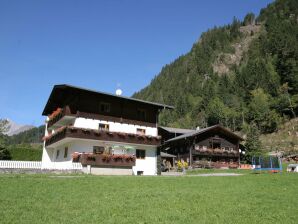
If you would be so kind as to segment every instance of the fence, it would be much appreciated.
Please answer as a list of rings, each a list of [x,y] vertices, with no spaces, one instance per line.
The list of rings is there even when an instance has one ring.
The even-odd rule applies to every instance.
[[[18,161],[4,160],[0,160],[0,170],[1,168],[14,169],[42,169],[42,165],[41,161]],[[57,163],[55,163],[53,167],[54,170],[81,170],[82,168],[82,167],[81,163],[72,163],[67,165],[67,166]]]

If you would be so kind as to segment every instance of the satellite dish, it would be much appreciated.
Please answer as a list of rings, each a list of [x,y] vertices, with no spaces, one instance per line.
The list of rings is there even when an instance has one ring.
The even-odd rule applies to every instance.
[[[117,89],[116,91],[116,95],[119,96],[123,95],[122,94],[122,90],[121,89]]]

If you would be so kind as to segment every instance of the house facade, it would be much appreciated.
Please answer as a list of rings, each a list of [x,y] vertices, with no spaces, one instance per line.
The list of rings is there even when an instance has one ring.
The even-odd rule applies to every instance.
[[[206,128],[195,130],[179,129],[163,127],[160,127],[160,132],[164,141],[161,147],[161,151],[177,156],[177,161],[182,159],[187,162],[188,162],[189,166],[196,168],[196,167],[205,168],[239,168],[240,156],[239,147],[240,143],[243,139],[231,131],[219,125],[215,125]],[[174,135],[177,137],[167,138]]]
[[[55,85],[52,91],[42,114],[47,116],[42,159],[42,168],[47,169],[70,169],[74,162],[80,162],[83,166],[83,170],[96,174],[123,174],[146,175],[156,175],[158,166],[158,156],[159,154],[157,149],[161,142],[161,138],[158,134],[157,124],[159,112],[164,109],[173,109],[170,106],[104,93],[67,85]]]

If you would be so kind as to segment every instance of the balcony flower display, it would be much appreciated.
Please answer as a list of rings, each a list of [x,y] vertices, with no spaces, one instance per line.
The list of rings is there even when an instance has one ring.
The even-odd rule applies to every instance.
[[[108,154],[102,154],[102,160],[108,162],[111,160],[112,155]]]
[[[222,154],[223,152],[224,151],[218,148],[216,148],[215,150],[214,148],[214,153],[218,154]]]
[[[62,108],[58,108],[54,111],[53,111],[51,115],[49,115],[49,120],[52,120],[61,113],[62,113],[63,109]]]
[[[87,156],[87,160],[90,161],[95,161],[96,159],[95,155],[93,154],[88,154]]]
[[[213,150],[211,149],[207,149],[206,152],[210,154],[214,153],[213,152]]]
[[[76,152],[75,151],[72,155],[72,158],[73,162],[78,162],[80,157],[80,153]]]

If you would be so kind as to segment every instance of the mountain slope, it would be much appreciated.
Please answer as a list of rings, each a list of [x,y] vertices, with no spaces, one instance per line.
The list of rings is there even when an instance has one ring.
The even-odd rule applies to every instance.
[[[171,112],[167,111],[163,112],[160,117],[160,124],[186,128],[203,127],[214,124],[220,123],[234,130],[243,130],[247,124],[255,123],[262,133],[277,131],[278,126],[285,120],[295,117],[298,111],[298,5],[296,0],[278,0],[261,11],[259,17],[255,19],[253,14],[249,13],[242,23],[234,18],[233,22],[229,25],[214,28],[202,34],[198,42],[194,44],[190,52],[180,57],[170,64],[163,67],[160,73],[149,83],[151,84],[132,96],[137,98],[169,104],[175,106],[175,110]]]
[[[9,136],[12,136],[33,128],[35,127],[31,125],[21,125],[16,123],[11,120],[8,119],[8,123],[9,129],[5,134]]]
[[[11,144],[15,144],[34,143],[42,143],[42,137],[44,136],[45,126],[43,125],[39,127],[35,127],[12,136],[10,136],[6,138],[8,143]]]
[[[293,119],[288,122],[284,123],[277,132],[272,133],[264,135],[263,134],[260,138],[263,146],[265,146],[265,149],[269,151],[273,151],[277,150],[279,151],[283,151],[286,153],[298,151],[298,119],[296,118],[297,119]]]

